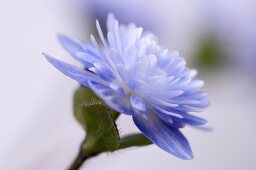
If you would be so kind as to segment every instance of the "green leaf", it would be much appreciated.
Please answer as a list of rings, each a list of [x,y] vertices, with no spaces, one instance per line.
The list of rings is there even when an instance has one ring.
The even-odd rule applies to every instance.
[[[152,144],[152,142],[142,134],[131,134],[133,135],[129,135],[122,138],[121,139],[119,147],[119,149],[122,149],[134,146],[144,146]]]
[[[116,150],[134,146],[144,146],[153,143],[144,136],[145,135],[140,134],[136,134],[130,135],[125,137],[120,140],[119,132],[114,121],[119,117],[119,113],[109,108],[104,104],[102,100],[97,97],[91,90],[85,87],[81,86],[74,94],[74,115],[77,120],[83,127],[86,133],[86,137],[80,147],[79,153],[69,168],[69,170],[78,170],[86,160],[99,154],[103,152],[114,151]]]
[[[87,153],[96,154],[107,151],[113,151],[117,149],[119,145],[120,139],[118,131],[114,120],[118,117],[119,113],[115,112],[109,108],[89,89],[85,87],[81,87],[75,92],[74,99],[74,114],[76,118],[84,128],[86,132],[86,138],[83,145],[82,144],[82,149]]]

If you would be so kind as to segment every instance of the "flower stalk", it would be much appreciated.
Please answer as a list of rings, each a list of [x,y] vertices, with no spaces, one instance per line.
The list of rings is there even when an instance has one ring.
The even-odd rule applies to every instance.
[[[77,156],[72,163],[68,169],[69,170],[79,170],[79,169],[83,164],[86,160],[96,155],[96,154],[91,153],[87,152],[84,150],[83,149],[83,143],[85,142],[83,142],[80,148],[79,152]]]

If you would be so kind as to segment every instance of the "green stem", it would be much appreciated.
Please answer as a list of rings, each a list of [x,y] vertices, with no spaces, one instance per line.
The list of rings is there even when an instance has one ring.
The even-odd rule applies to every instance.
[[[79,170],[79,169],[83,164],[86,160],[98,154],[89,153],[84,151],[83,146],[84,142],[83,142],[80,147],[80,148],[79,152],[77,156],[74,160],[73,162],[68,169],[69,170]]]

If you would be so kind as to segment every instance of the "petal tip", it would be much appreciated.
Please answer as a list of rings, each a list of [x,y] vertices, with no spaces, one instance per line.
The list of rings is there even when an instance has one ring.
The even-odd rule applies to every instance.
[[[42,53],[46,59],[46,60],[52,64],[54,64],[54,60],[58,60],[56,59],[55,58],[51,56],[46,53]]]
[[[50,63],[50,59],[51,61],[52,57],[46,53],[43,52],[42,55],[44,55],[44,56]]]
[[[65,35],[58,33],[56,36],[59,42],[62,42],[64,40],[70,39],[65,36]]]
[[[192,153],[181,157],[178,157],[183,160],[193,160],[194,158],[194,156],[192,152],[190,152]]]

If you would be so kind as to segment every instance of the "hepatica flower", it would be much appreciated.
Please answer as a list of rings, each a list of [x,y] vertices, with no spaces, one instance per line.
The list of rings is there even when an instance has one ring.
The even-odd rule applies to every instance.
[[[85,69],[81,69],[67,63],[58,60],[46,54],[45,55],[48,61],[60,71],[85,86],[91,89],[111,108],[121,113],[132,116],[134,123],[142,133],[156,145],[167,152],[181,159],[193,159],[193,153],[187,140],[179,130],[181,128],[187,125],[194,126],[200,126],[206,123],[206,120],[192,115],[193,112],[200,112],[208,105],[207,94],[200,91],[203,81],[195,79],[196,71],[188,68],[183,58],[181,58],[177,52],[168,52],[168,50],[158,45],[156,37],[153,34],[144,32],[141,27],[137,27],[133,24],[125,25],[120,25],[113,15],[109,15],[107,23],[107,37],[105,37],[97,20],[96,25],[102,45],[98,44],[93,35],[90,36],[91,40],[91,45],[80,40],[72,40],[63,36],[59,36],[60,43],[74,58],[78,60],[84,65]]]

